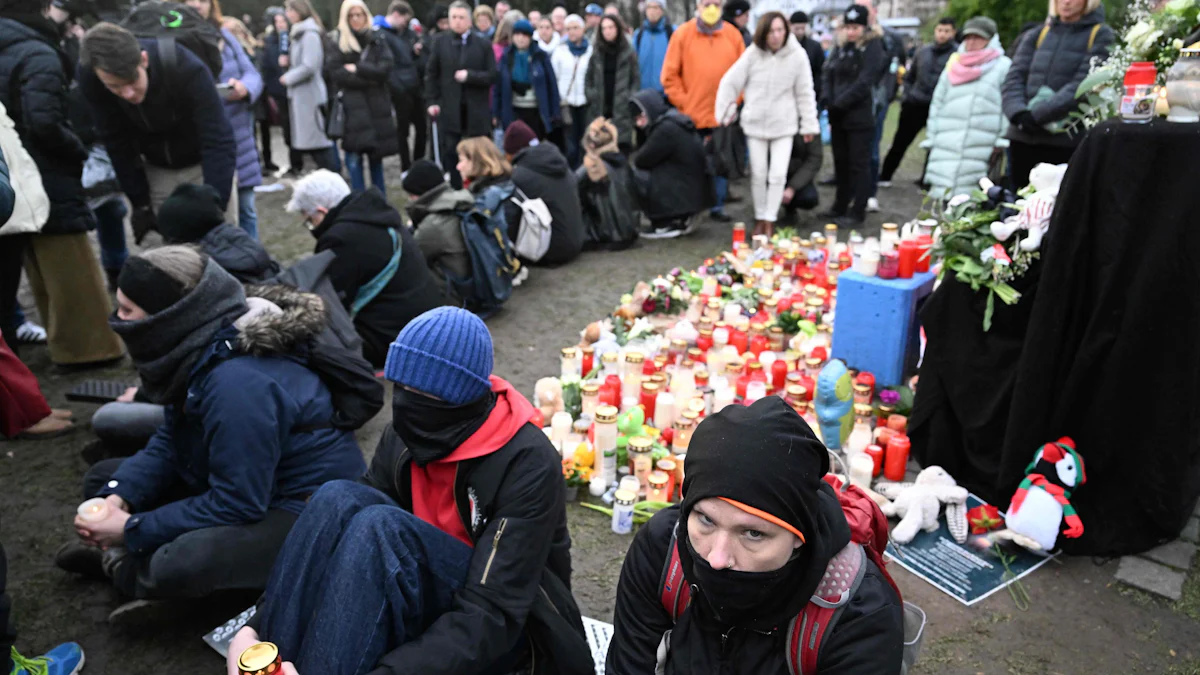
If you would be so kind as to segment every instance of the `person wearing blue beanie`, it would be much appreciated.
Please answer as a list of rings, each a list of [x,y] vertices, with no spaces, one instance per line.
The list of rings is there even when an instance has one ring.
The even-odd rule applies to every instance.
[[[384,374],[393,384],[393,419],[380,440],[369,471],[361,482],[333,481],[315,492],[280,553],[257,614],[230,644],[230,660],[259,639],[272,641],[300,673],[385,675],[398,672],[438,675],[477,672],[589,675],[595,671],[578,608],[570,592],[570,549],[560,455],[534,420],[541,414],[507,382],[493,375],[493,343],[485,323],[466,309],[445,306],[425,312],[406,325],[389,348]]]
[[[531,22],[526,19],[520,19],[514,23],[512,28],[513,32],[527,35],[532,37],[534,33],[534,28]]]

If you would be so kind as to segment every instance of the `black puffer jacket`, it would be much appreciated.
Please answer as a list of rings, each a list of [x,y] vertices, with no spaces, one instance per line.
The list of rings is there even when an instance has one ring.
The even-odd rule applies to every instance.
[[[1102,5],[1073,23],[1065,23],[1057,18],[1052,19],[1048,30],[1038,44],[1042,29],[1032,29],[1022,39],[1002,87],[1003,113],[1010,121],[1023,110],[1029,110],[1037,124],[1044,125],[1066,119],[1070,113],[1078,109],[1075,93],[1078,86],[1088,74],[1092,57],[1104,59],[1114,41],[1114,32],[1104,23],[1105,13]],[[1070,147],[1078,143],[1080,135],[1068,133],[1026,132],[1011,124],[1006,138],[1028,144]],[[1031,107],[1029,103],[1044,86],[1055,92],[1053,96]]]
[[[942,45],[934,44],[926,46],[919,50],[913,58],[911,66],[904,76],[905,86],[904,103],[929,105],[940,77],[950,57],[958,48],[958,42],[951,40]]]
[[[196,242],[205,253],[239,281],[244,284],[264,282],[278,274],[280,270],[279,264],[273,260],[263,246],[240,227],[224,223],[212,229]]]
[[[723,675],[789,675],[786,629],[764,634],[715,624],[707,615],[687,609],[674,624],[661,603],[661,584],[673,531],[680,517],[679,505],[658,512],[635,536],[622,567],[614,613],[615,630],[606,661],[607,675],[643,675],[660,672],[671,675],[690,673],[719,673]],[[874,563],[866,559],[867,570],[862,582],[831,631],[824,636],[818,659],[818,672],[822,675],[893,675],[898,672],[903,644],[903,622],[901,602]],[[843,545],[850,536],[835,496],[821,502],[823,513],[831,523],[841,518],[840,528],[832,530]],[[663,670],[656,670],[658,649],[666,632],[671,631],[669,652]],[[834,554],[841,546],[829,546]],[[821,564],[827,564],[829,553]]]
[[[572,260],[581,253],[584,239],[584,227],[578,193],[575,187],[575,179],[565,158],[555,145],[547,142],[519,151],[513,159],[513,183],[529,199],[544,199],[552,218],[552,231],[549,249],[539,263],[550,265],[562,264]]]
[[[89,152],[69,125],[66,95],[71,65],[59,47],[57,28],[50,20],[40,16],[0,17],[0,99],[14,122],[22,143],[38,167],[51,207],[49,218],[41,232],[45,234],[64,234],[85,232],[95,226],[95,220],[87,206],[81,182],[82,166]]]
[[[668,106],[662,93],[652,90],[643,90],[633,98],[650,120],[645,141],[632,159],[634,169],[648,172],[651,189],[642,204],[643,211],[651,221],[687,217],[711,207],[714,202],[711,186],[706,170],[706,157],[704,147],[691,119]]]
[[[393,66],[388,77],[389,92],[394,96],[420,96],[421,79],[418,60],[413,48],[414,41],[412,31],[405,27],[402,32],[396,29],[388,27],[380,27],[377,32],[383,38],[390,50],[393,58]]]
[[[421,650],[401,648],[383,657],[373,675],[396,673],[479,673],[508,650],[505,633],[514,637],[523,626],[533,644],[532,675],[588,675],[594,671],[579,612],[570,590],[571,559],[559,457],[541,430],[528,422],[499,451],[457,464],[455,494],[464,527],[474,543],[472,570],[464,588],[456,595],[454,611],[438,619],[438,632],[421,635]],[[364,482],[388,495],[402,507],[411,511],[411,453],[389,425],[381,438]],[[487,561],[491,576],[475,580],[483,561]]]
[[[312,232],[317,239],[316,252],[332,250],[337,256],[327,269],[330,279],[345,307],[350,308],[360,288],[378,275],[388,264],[393,254],[393,245],[389,230],[395,230],[402,250],[398,269],[379,294],[358,313],[354,320],[355,326],[363,341],[363,356],[376,368],[383,368],[389,346],[406,324],[418,315],[443,304],[443,296],[427,266],[420,249],[400,215],[377,190],[369,189],[348,196],[326,214],[324,222]]]
[[[822,106],[828,110],[830,124],[845,130],[875,129],[875,108],[874,91],[882,73],[888,69],[888,61],[882,43],[882,38],[878,34],[867,32],[858,44],[846,43],[834,49],[825,65],[821,94],[823,98]]]
[[[393,63],[392,52],[377,30],[371,30],[357,36],[362,52],[344,52],[337,47],[338,31],[330,33],[331,42],[326,49],[326,69],[328,78],[336,90],[335,96],[341,97],[346,111],[345,131],[341,147],[347,152],[364,153],[380,158],[399,153],[399,143],[394,110],[388,88],[388,79]],[[352,63],[357,66],[353,74],[344,68]]]

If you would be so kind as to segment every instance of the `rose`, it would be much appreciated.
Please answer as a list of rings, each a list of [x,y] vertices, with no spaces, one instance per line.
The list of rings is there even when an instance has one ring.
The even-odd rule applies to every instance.
[[[985,504],[968,510],[967,514],[967,518],[970,525],[972,534],[985,534],[990,531],[998,528],[1002,526],[1004,522],[999,512],[998,508],[992,505]]]
[[[655,312],[657,308],[657,302],[652,298],[647,298],[642,305],[642,310],[644,314],[651,314]]]

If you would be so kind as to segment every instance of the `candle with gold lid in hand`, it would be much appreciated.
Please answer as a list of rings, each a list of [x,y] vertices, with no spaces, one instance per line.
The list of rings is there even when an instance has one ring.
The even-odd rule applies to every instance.
[[[282,671],[282,660],[277,646],[270,642],[258,642],[245,649],[239,657],[238,662],[238,669],[239,675],[276,675]]]

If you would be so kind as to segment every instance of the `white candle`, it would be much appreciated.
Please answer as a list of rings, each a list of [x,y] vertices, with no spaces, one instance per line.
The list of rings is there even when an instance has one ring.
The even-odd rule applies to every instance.
[[[638,396],[625,396],[622,400],[621,413],[625,412],[639,405],[640,402]]]
[[[734,403],[735,391],[731,388],[727,386],[723,388],[715,390],[713,397],[713,402],[712,406],[714,415],[724,408]]]
[[[733,325],[742,317],[742,309],[740,305],[733,302],[729,302],[724,307],[724,311],[723,316],[725,323]],[[714,342],[715,340],[715,331],[714,333]]]
[[[777,360],[777,356],[774,352],[768,351],[764,351],[759,356],[759,361],[762,365],[763,371],[769,375],[773,364]]]
[[[608,486],[605,480],[602,476],[595,476],[589,483],[589,494],[594,497],[601,497],[607,490]]]
[[[566,412],[555,412],[551,419],[551,435],[550,437],[553,442],[565,445],[572,428],[573,421],[570,414]]]
[[[693,370],[681,367],[677,369],[672,377],[670,387],[671,393],[675,395],[676,399],[680,401],[687,401],[695,395],[696,389],[695,377]]]
[[[752,381],[748,383],[744,400],[747,405],[766,397],[766,385],[764,382],[756,381]]]
[[[676,399],[671,393],[665,392],[661,392],[656,396],[655,407],[654,424],[657,429],[662,430],[671,428],[676,416]]]
[[[857,453],[849,458],[849,467],[850,481],[853,485],[865,489],[870,489],[874,466],[874,462],[870,456],[865,453]]]
[[[93,498],[81,503],[77,509],[77,513],[80,518],[87,522],[98,522],[104,520],[108,515],[108,505],[105,499],[101,498]]]

